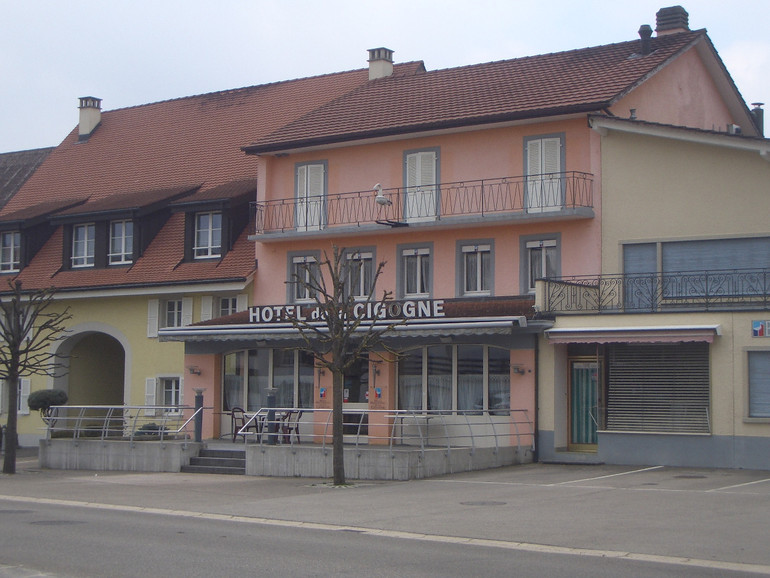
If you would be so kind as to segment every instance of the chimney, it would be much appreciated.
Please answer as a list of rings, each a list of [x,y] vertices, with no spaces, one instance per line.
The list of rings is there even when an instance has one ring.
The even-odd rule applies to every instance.
[[[393,72],[393,52],[395,51],[381,47],[368,50],[369,54],[369,80],[391,76]]]
[[[641,40],[641,44],[640,55],[646,55],[650,54],[651,50],[651,43],[652,29],[650,25],[645,24],[641,26],[638,32]]]
[[[765,104],[760,102],[756,102],[752,104],[751,114],[753,118],[758,129],[760,135],[764,137],[764,111],[761,107]]]
[[[87,140],[91,134],[99,124],[101,120],[101,99],[94,97],[88,96],[79,98],[79,140]]]
[[[669,7],[661,8],[656,14],[656,30],[657,36],[661,36],[674,33],[689,31],[689,21],[688,14],[684,8],[680,6]]]

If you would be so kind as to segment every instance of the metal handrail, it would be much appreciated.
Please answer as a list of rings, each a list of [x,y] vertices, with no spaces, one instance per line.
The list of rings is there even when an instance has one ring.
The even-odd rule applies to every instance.
[[[430,447],[444,447],[448,455],[453,449],[470,448],[471,454],[482,445],[482,440],[491,438],[497,454],[502,446],[516,446],[520,451],[523,447],[523,438],[528,438],[527,448],[534,451],[535,445],[534,425],[526,409],[497,410],[490,412],[475,410],[462,411],[432,410],[395,410],[345,409],[345,415],[359,415],[356,433],[344,435],[357,450],[361,445],[373,443],[387,445],[392,455],[398,446],[418,445],[422,454]],[[296,444],[294,435],[282,433],[280,427],[287,412],[302,412],[303,418],[300,422],[304,427],[301,437],[320,443],[324,452],[331,437],[332,409],[281,407],[277,408],[262,408],[250,414],[244,424],[236,433],[242,436],[245,444],[251,439],[261,446],[287,444],[292,447]],[[386,420],[379,424],[368,423],[366,434],[362,433],[365,415],[381,414]],[[375,435],[370,432],[370,427],[388,426],[388,435]],[[431,431],[437,427],[444,434],[431,438]],[[482,427],[491,429],[491,434],[480,431]],[[438,420],[440,424],[432,425],[430,420]],[[506,424],[510,427],[502,430],[497,428]],[[256,429],[253,424],[261,424]],[[521,426],[527,426],[523,432]],[[350,425],[356,422],[345,422]]]
[[[383,224],[394,225],[464,217],[490,217],[495,215],[538,213],[561,210],[593,207],[593,174],[569,170],[565,172],[503,177],[438,183],[416,187],[394,187],[375,192],[371,190],[346,192],[298,198],[293,196],[251,203],[254,235],[292,231],[317,231],[342,226],[357,226]]]
[[[708,270],[637,274],[599,275],[547,278],[537,281],[545,284],[542,304],[536,304],[545,313],[640,313],[685,311],[690,312],[736,310],[770,310],[770,268],[751,269]]]

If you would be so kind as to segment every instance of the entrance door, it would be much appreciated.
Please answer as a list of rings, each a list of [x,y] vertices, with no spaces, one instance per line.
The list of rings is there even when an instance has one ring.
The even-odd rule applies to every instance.
[[[570,367],[569,440],[569,449],[573,451],[596,451],[598,440],[597,434],[600,418],[600,378],[600,364],[596,361],[570,360]]]
[[[364,358],[357,361],[351,370],[344,375],[343,390],[343,432],[345,436],[368,436],[368,431],[368,394],[369,390],[368,373],[368,362]]]

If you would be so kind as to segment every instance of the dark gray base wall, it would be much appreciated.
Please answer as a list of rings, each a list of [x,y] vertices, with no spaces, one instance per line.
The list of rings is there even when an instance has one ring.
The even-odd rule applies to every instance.
[[[770,470],[770,438],[764,437],[652,434],[602,432],[598,434],[598,453],[570,452],[563,448],[554,448],[554,431],[540,431],[538,437],[538,460],[542,462],[571,463],[599,463],[625,465],[657,465],[691,467],[753,469]]]

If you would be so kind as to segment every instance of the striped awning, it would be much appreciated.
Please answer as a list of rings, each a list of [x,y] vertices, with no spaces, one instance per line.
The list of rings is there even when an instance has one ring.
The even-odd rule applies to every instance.
[[[695,342],[705,342],[712,343],[715,337],[721,334],[720,324],[712,325],[631,326],[611,327],[588,327],[554,328],[548,329],[544,332],[550,343],[662,343]]]

